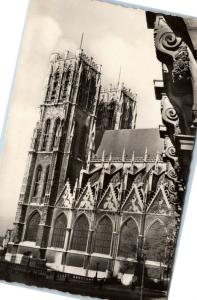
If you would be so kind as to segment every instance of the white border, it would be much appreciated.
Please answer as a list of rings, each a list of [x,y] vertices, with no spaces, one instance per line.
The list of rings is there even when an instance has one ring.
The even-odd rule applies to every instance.
[[[189,185],[190,186],[189,201],[185,207],[184,216],[184,224],[179,245],[179,249],[176,260],[176,266],[173,277],[169,300],[197,300],[197,295],[196,287],[197,253],[196,249],[197,243],[197,219],[196,215],[197,207],[196,191],[195,182],[197,182],[197,170],[193,161]],[[0,21],[0,36],[1,40],[0,47],[0,130],[1,134],[6,115],[9,97],[15,70],[16,62],[18,54],[25,18],[28,2],[28,0],[1,0]],[[132,3],[136,5],[169,11],[185,15],[196,16],[197,18],[196,0],[164,0],[124,0],[123,3]],[[65,294],[58,295],[52,292],[45,294],[37,289],[27,288],[22,288],[17,285],[9,285],[0,281],[0,290],[2,299],[7,298],[18,300],[28,299],[33,300],[37,297],[40,299],[46,295],[47,299],[50,300],[59,298],[63,295],[65,299],[85,299],[84,297],[70,296],[65,297]],[[3,134],[1,137],[0,149],[2,149]],[[194,152],[197,153],[197,145]]]

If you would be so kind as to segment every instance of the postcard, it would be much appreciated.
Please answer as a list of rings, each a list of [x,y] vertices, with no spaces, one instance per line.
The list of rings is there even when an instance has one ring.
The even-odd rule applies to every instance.
[[[176,248],[195,138],[197,123],[197,19],[175,16],[93,0],[71,0],[47,1],[35,0],[30,2],[20,52],[6,128],[6,139],[0,163],[0,206],[0,280],[15,282],[104,299],[118,300],[137,299],[167,299],[171,279]]]

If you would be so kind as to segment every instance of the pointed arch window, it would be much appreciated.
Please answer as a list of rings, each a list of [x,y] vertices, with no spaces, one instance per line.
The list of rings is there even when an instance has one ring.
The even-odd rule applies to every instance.
[[[49,174],[50,165],[48,165],[46,169],[44,183],[43,187],[42,196],[43,198],[45,196],[47,184],[48,180]]]
[[[161,262],[165,262],[165,257],[167,238],[167,233],[163,224],[162,224],[158,221],[157,221],[153,223],[146,234],[145,239],[145,243],[144,248],[146,252],[146,256],[147,260]]]
[[[72,241],[71,245],[71,249],[81,251],[86,251],[87,242],[88,238],[89,227],[89,223],[86,216],[84,215],[82,215],[76,220],[73,231]]]
[[[57,71],[54,76],[53,88],[52,91],[51,96],[51,100],[54,100],[56,96],[57,89],[58,83],[60,76],[60,75],[59,71]]]
[[[112,224],[111,220],[107,217],[104,217],[99,223],[96,230],[95,240],[94,247],[94,252],[104,254],[110,254],[111,243],[112,235]]]
[[[92,75],[92,78],[90,80],[89,95],[88,99],[87,108],[90,111],[94,110],[93,109],[94,103],[94,99],[96,92],[96,80]]]
[[[42,151],[45,151],[48,143],[49,137],[50,127],[51,123],[50,119],[47,119],[45,125],[44,133],[43,136],[42,147]]]
[[[58,130],[59,130],[60,124],[61,123],[59,118],[57,119],[56,119],[53,132],[52,140],[51,147],[51,151],[52,151],[55,145],[55,142]]]
[[[27,223],[27,227],[25,236],[25,240],[28,241],[36,242],[38,230],[39,228],[40,218],[40,214],[37,212],[34,213],[30,216],[28,221]]]
[[[77,102],[80,108],[84,109],[85,107],[86,109],[86,104],[88,96],[89,88],[88,68],[88,66],[86,65],[84,65],[81,74],[79,86],[77,98]]]
[[[33,197],[36,197],[39,191],[41,183],[42,169],[43,168],[39,165],[36,170],[35,180],[34,184]]]
[[[63,214],[62,214],[56,219],[53,231],[53,233],[51,245],[52,247],[63,248],[64,248],[64,244],[66,232],[67,224],[67,219],[65,215]]]
[[[136,256],[137,246],[138,230],[137,226],[135,222],[131,217],[130,219],[126,221],[123,225],[121,229],[120,235],[120,239],[118,252],[118,256],[121,256],[127,258],[135,258]]]
[[[128,107],[129,105],[127,115],[128,115],[127,120],[127,128],[132,128],[133,114],[133,103],[130,101],[129,100]]]
[[[63,73],[63,83],[62,94],[62,98],[66,98],[68,88],[69,78],[70,80],[71,69],[70,71],[69,67],[67,71]]]

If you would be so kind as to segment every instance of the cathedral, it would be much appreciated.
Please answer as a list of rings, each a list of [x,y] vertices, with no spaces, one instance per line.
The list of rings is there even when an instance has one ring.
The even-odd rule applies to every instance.
[[[76,53],[52,54],[44,100],[40,107],[40,119],[34,131],[19,199],[12,238],[7,247],[6,260],[19,264],[26,264],[27,252],[32,259],[45,260],[48,268],[64,273],[73,274],[91,278],[95,277],[102,278],[117,277],[136,273],[139,262],[144,261],[146,270],[145,276],[155,281],[168,280],[180,221],[180,213],[185,187],[185,167],[191,154],[192,132],[188,133],[186,123],[191,125],[192,121],[182,122],[180,112],[174,106],[170,91],[181,87],[175,81],[179,80],[177,67],[173,73],[174,86],[168,86],[169,74],[164,63],[165,52],[160,46],[159,34],[166,31],[174,34],[172,22],[159,15],[147,14],[148,29],[155,27],[155,35],[157,58],[162,61],[164,81],[154,81],[155,101],[161,101],[161,112],[163,123],[159,128],[136,129],[137,107],[137,95],[120,83],[105,89],[101,86],[101,66],[85,55],[81,48]]]

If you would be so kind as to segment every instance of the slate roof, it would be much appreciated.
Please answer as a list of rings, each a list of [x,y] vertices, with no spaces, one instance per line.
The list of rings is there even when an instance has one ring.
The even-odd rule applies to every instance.
[[[134,150],[135,157],[139,157],[143,158],[145,153],[145,149],[147,148],[148,156],[149,159],[154,159],[157,152],[162,153],[164,150],[164,141],[160,138],[159,129],[157,128],[148,128],[144,129],[132,129],[110,130],[106,130],[103,132],[99,131],[96,133],[95,146],[95,158],[101,158],[104,149],[106,158],[111,152],[112,158],[122,158],[123,149],[125,148],[126,159],[130,159]]]

